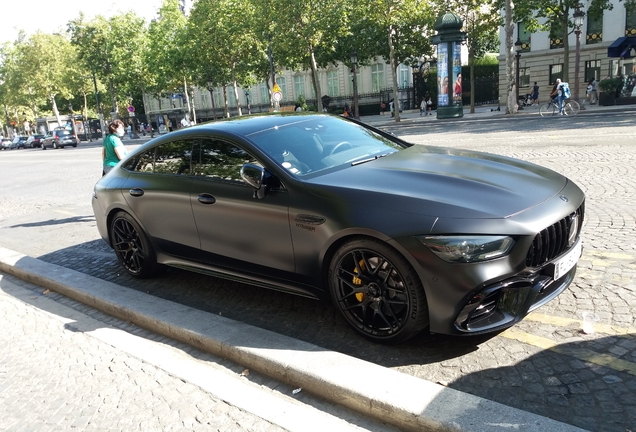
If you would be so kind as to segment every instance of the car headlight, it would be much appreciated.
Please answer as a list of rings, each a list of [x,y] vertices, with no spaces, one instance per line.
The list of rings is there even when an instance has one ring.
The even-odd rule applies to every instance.
[[[514,240],[510,237],[506,236],[421,236],[417,239],[426,246],[439,257],[445,261],[453,263],[470,263],[490,260],[504,256],[509,253],[514,244]]]

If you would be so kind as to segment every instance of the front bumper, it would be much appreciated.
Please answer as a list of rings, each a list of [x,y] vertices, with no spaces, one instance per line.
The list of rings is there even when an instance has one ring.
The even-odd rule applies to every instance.
[[[454,324],[456,330],[461,333],[477,334],[498,331],[511,326],[524,318],[527,314],[552,300],[567,288],[572,282],[576,273],[576,265],[556,280],[551,274],[553,274],[552,264],[546,266],[539,272],[526,275],[519,275],[487,287],[471,297],[457,317]]]

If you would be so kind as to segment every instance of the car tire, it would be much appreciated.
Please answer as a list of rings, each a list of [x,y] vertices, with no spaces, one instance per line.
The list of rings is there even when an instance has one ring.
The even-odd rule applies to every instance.
[[[157,262],[155,251],[143,230],[133,217],[127,213],[122,211],[115,214],[110,225],[109,234],[112,246],[119,261],[129,274],[134,277],[141,278],[146,278],[154,275],[161,269]]]
[[[331,260],[328,278],[329,291],[333,302],[348,323],[359,333],[372,341],[391,344],[400,343],[416,335],[428,326],[429,322],[428,308],[425,293],[420,279],[415,271],[405,258],[383,242],[373,239],[360,238],[346,243],[338,249]]]
[[[71,147],[76,148],[77,146],[77,144],[75,144]]]

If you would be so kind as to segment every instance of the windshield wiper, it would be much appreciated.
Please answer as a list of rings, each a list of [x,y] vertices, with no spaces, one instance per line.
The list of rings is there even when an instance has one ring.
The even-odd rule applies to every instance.
[[[386,156],[393,153],[384,153],[386,154],[378,155],[374,156],[370,158],[364,159],[357,161],[351,163],[351,166],[354,166],[373,161]]]

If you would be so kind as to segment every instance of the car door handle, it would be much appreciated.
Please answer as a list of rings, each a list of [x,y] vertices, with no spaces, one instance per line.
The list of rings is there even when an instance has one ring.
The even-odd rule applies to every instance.
[[[216,200],[212,195],[205,193],[204,194],[200,194],[197,198],[200,203],[205,204],[213,204],[217,201]]]
[[[139,197],[144,195],[144,190],[142,189],[137,188],[129,190],[129,194],[136,197]]]

